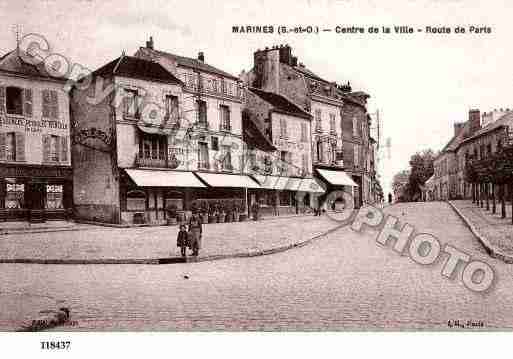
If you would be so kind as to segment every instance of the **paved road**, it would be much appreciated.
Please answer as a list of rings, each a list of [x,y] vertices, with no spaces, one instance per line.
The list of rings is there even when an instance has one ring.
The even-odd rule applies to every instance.
[[[45,296],[49,300],[60,301],[71,308],[73,319],[77,321],[77,327],[65,327],[58,330],[329,330],[356,329],[448,329],[447,320],[465,320],[483,321],[486,329],[513,328],[513,266],[489,258],[465,226],[446,204],[430,202],[392,206],[386,210],[417,226],[418,231],[434,233],[443,242],[447,242],[477,258],[483,258],[496,269],[498,280],[489,294],[477,294],[466,289],[459,280],[449,280],[439,275],[443,263],[421,266],[387,248],[377,246],[374,232],[369,230],[362,234],[344,228],[309,246],[270,256],[209,262],[160,266],[113,265],[102,266],[0,265],[4,284],[0,290],[0,306],[4,307],[7,298],[15,294],[27,304],[19,305],[19,315],[30,310],[30,298]],[[7,317],[15,315],[1,311],[0,326],[8,327]]]

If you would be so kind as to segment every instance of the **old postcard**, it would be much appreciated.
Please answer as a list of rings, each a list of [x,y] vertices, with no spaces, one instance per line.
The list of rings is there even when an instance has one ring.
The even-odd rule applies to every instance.
[[[184,332],[509,331],[513,326],[513,105],[511,97],[511,9],[506,2],[408,0],[386,3],[371,0],[271,1],[186,1],[11,0],[0,3],[0,171],[0,330],[7,332]],[[66,351],[73,347],[72,340],[58,340],[40,341],[40,351]]]

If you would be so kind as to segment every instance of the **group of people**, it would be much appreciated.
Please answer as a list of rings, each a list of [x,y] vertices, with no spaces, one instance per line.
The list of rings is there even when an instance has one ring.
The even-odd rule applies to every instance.
[[[189,220],[188,225],[188,229],[186,224],[180,224],[179,230],[177,238],[177,247],[181,248],[181,253],[182,257],[186,257],[187,253],[186,252],[188,247],[192,252],[192,256],[198,256],[201,248],[202,236],[202,224],[201,220],[197,214],[193,214]]]

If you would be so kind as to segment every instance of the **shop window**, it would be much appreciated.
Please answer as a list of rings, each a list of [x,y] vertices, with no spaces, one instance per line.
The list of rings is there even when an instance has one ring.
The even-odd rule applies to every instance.
[[[146,208],[146,195],[144,191],[141,191],[137,190],[135,191],[131,191],[127,192],[127,200],[126,202],[127,210],[132,211],[141,210],[145,210]]]
[[[62,209],[64,208],[63,203],[63,186],[61,185],[46,185],[46,208],[49,209]]]
[[[24,208],[24,199],[25,185],[22,183],[16,183],[15,179],[6,179],[6,186],[5,209],[19,209]]]
[[[280,206],[290,206],[292,202],[291,199],[291,195],[293,194],[289,191],[281,191],[279,194],[279,200]]]
[[[6,87],[6,110],[8,114],[23,115],[23,89],[16,87]]]

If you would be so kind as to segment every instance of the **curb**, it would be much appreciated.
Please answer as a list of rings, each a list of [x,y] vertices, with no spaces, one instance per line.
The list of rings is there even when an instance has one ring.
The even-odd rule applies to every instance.
[[[499,259],[509,264],[513,263],[513,256],[504,253],[490,244],[487,238],[479,232],[471,221],[451,202],[447,200],[447,202],[451,207],[458,215],[467,226],[473,234],[479,241],[485,249],[488,254],[493,258]]]
[[[239,252],[228,254],[209,255],[201,257],[179,257],[157,258],[129,259],[117,259],[113,258],[99,259],[46,259],[24,258],[0,259],[0,264],[24,264],[79,265],[97,265],[124,264],[155,265],[166,264],[191,263],[220,260],[226,259],[255,257],[279,253],[295,248],[299,248],[310,244],[339,229],[344,226],[340,225],[312,237],[304,241],[278,247],[256,251],[244,252]]]

